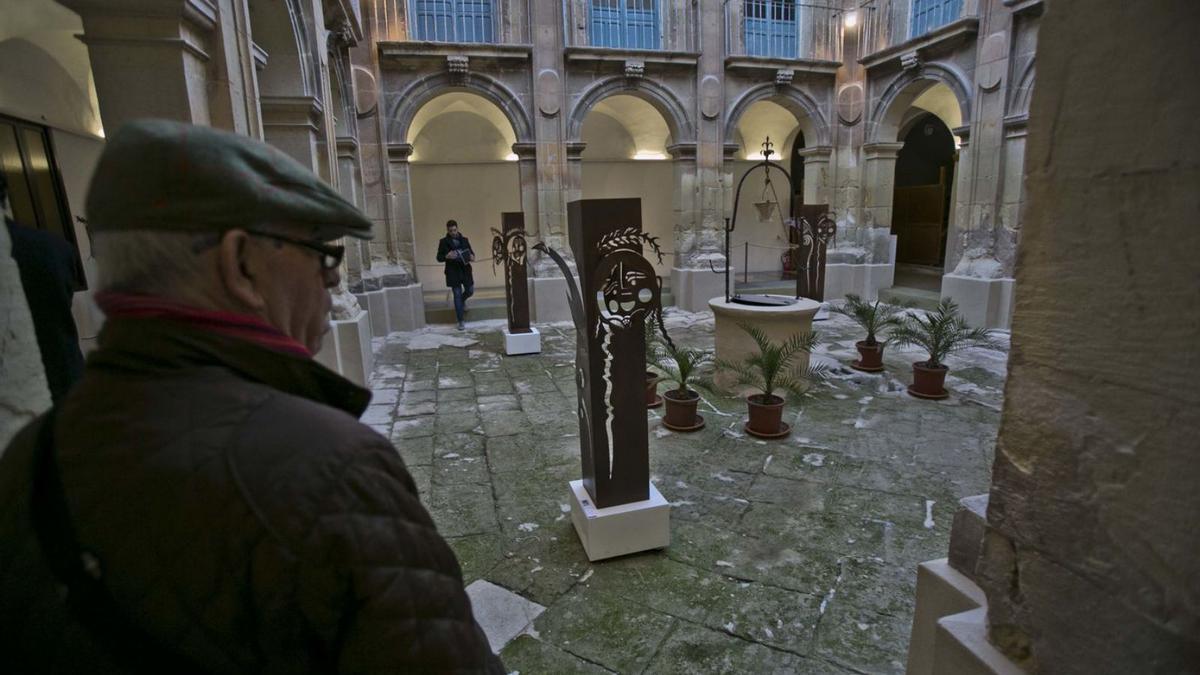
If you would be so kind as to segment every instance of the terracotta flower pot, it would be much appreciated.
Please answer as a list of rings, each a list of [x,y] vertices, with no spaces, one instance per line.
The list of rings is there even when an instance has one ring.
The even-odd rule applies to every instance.
[[[700,398],[698,393],[690,389],[682,393],[676,390],[670,390],[663,393],[662,397],[665,402],[665,410],[663,422],[667,428],[675,430],[693,430],[699,428],[697,409]]]
[[[661,378],[655,373],[651,371],[646,371],[646,404],[647,408],[654,408],[662,404],[662,399],[657,393],[657,386]]]
[[[782,415],[784,404],[784,399],[778,396],[766,396],[762,394],[755,394],[747,397],[749,420],[746,427],[751,433],[763,436],[774,436],[783,432]]]
[[[944,399],[950,394],[945,390],[944,384],[948,368],[943,365],[928,367],[925,362],[915,362],[913,366],[913,384],[908,387],[909,393],[919,398],[938,399]]]
[[[878,343],[871,345],[864,341],[858,341],[855,345],[860,355],[860,360],[852,364],[852,367],[862,371],[871,372],[877,372],[883,370],[882,357],[884,347],[883,343]]]

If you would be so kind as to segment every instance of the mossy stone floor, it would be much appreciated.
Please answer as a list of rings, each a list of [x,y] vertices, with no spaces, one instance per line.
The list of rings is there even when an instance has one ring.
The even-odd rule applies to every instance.
[[[391,437],[418,483],[425,503],[461,561],[466,583],[483,578],[548,607],[525,634],[508,643],[501,654],[509,671],[525,673],[900,673],[905,663],[918,562],[946,556],[951,520],[959,498],[987,492],[1007,357],[1005,350],[973,349],[949,360],[951,398],[941,402],[918,401],[903,392],[920,352],[888,349],[884,374],[870,375],[849,370],[859,332],[848,320],[836,315],[815,325],[823,341],[815,356],[831,365],[831,378],[788,408],[793,434],[783,441],[760,441],[741,433],[745,404],[740,399],[707,394],[700,407],[708,425],[698,433],[676,434],[661,428],[656,412],[648,412],[652,479],[673,506],[670,548],[592,564],[585,557],[567,514],[567,482],[580,475],[573,367],[575,335],[569,324],[544,325],[541,355],[504,357],[499,322],[470,323],[464,333],[440,327],[377,339],[373,403],[363,420]],[[670,310],[667,325],[677,343],[712,348],[712,316]]]

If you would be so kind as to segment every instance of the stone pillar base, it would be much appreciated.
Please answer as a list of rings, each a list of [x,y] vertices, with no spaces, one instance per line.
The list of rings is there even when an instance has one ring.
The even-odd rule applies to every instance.
[[[889,288],[894,285],[895,264],[891,263],[875,264],[828,263],[825,272],[825,300],[829,301],[842,299],[848,294],[856,294],[870,303],[876,300],[880,289]]]
[[[701,312],[708,309],[709,300],[717,296],[724,297],[724,274],[717,274],[708,269],[696,269],[672,268],[671,275],[671,291],[674,297],[674,306],[689,312]],[[735,275],[731,269],[731,292],[734,291],[732,279]]]
[[[366,386],[373,367],[373,352],[371,342],[370,320],[367,312],[361,312],[356,319],[338,320],[331,321],[331,329],[315,359],[324,365],[359,385]]]
[[[573,320],[567,294],[567,283],[565,277],[538,277],[529,279],[529,295],[531,320],[542,323]]]
[[[388,325],[389,332],[418,330],[426,326],[422,283],[417,283],[404,286],[392,287],[385,287],[383,291],[386,298]]]
[[[1011,324],[1015,280],[1011,278],[987,279],[947,274],[942,278],[941,297],[953,299],[958,305],[962,314],[970,325],[980,327],[1008,329]]]
[[[934,645],[938,621],[942,618],[978,608],[986,604],[986,598],[982,591],[970,578],[951,567],[947,558],[919,563],[917,576],[916,603],[909,647],[906,675],[933,675]]]
[[[387,335],[389,331],[388,310],[384,290],[375,290],[355,294],[361,307],[368,311],[370,327],[370,335],[377,337],[382,337]]]
[[[1028,675],[1018,666],[989,642],[987,638],[986,606],[969,611],[945,617],[937,622],[937,634],[935,639],[932,675]]]
[[[604,508],[596,508],[581,479],[569,482],[572,520],[589,560],[594,561],[654,549],[664,548],[670,545],[670,505],[653,484],[649,484],[649,499],[642,501]]]

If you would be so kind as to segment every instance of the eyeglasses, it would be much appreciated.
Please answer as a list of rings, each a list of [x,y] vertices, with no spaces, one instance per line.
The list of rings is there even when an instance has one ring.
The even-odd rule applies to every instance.
[[[330,271],[339,267],[345,254],[345,247],[341,245],[331,245],[309,240],[296,239],[283,236],[255,231],[247,231],[252,234],[306,248],[318,253],[321,267],[325,271]]]

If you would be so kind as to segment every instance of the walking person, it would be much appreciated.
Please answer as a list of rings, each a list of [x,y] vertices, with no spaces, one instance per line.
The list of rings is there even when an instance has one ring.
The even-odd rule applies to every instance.
[[[440,240],[437,255],[437,261],[443,263],[446,284],[452,291],[458,330],[464,329],[465,302],[474,294],[474,284],[471,263],[475,258],[468,239],[460,233],[457,222],[452,219],[446,222],[447,235]]]
[[[0,457],[0,643],[6,673],[505,673],[473,614],[456,557],[421,502],[415,482],[391,441],[358,421],[372,394],[313,360],[329,327],[330,289],[337,287],[344,248],[333,240],[371,237],[372,222],[309,170],[276,149],[239,135],[162,119],[127,123],[111,137],[98,162],[86,200],[99,269],[97,301],[108,317],[80,380],[53,409],[22,429]]]

